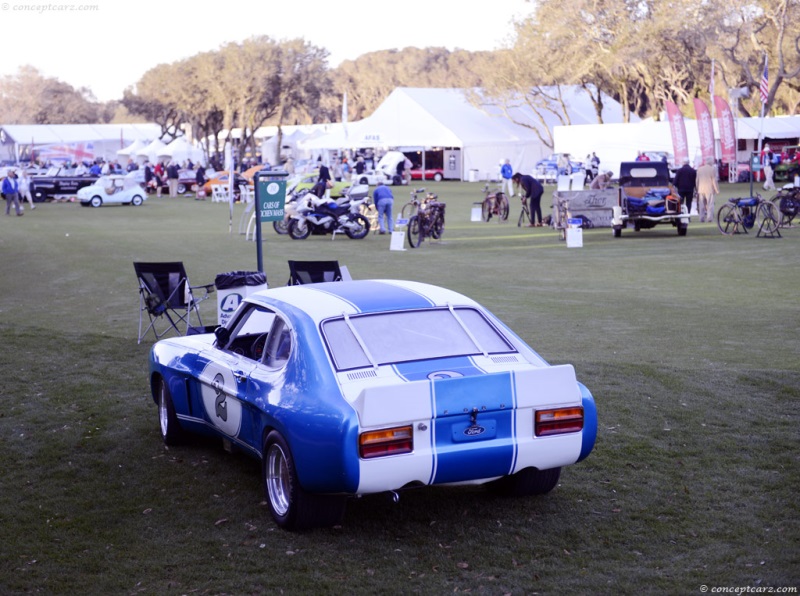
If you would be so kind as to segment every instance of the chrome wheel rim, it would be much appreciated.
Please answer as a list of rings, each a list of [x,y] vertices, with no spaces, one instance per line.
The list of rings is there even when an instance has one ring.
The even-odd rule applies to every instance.
[[[284,453],[280,446],[276,444],[272,444],[269,448],[267,456],[266,472],[266,483],[267,491],[270,503],[276,514],[280,516],[285,516],[289,510],[290,502],[290,497],[289,495],[290,487],[288,463]]]

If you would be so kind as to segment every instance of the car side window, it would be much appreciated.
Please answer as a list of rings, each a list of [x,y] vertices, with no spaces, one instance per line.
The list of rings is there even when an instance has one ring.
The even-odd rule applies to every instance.
[[[280,368],[284,366],[288,360],[292,350],[292,339],[291,330],[286,324],[284,320],[276,316],[269,336],[263,357],[263,363],[270,368]]]
[[[261,306],[253,304],[245,304],[241,311],[236,317],[230,329],[230,338],[221,348],[257,361],[262,359],[265,347],[269,339],[269,334],[276,317],[274,312]]]

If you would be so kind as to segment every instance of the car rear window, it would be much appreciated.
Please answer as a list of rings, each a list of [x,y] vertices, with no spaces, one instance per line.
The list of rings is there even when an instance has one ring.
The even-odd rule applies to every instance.
[[[478,310],[471,308],[431,309],[370,314],[332,319],[323,322],[322,331],[334,364],[338,370],[445,357],[511,352],[515,351],[511,344]]]

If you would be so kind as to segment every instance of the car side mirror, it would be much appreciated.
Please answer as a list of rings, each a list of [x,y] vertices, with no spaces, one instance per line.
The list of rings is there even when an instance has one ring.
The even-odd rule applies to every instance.
[[[230,339],[231,334],[229,329],[223,326],[220,326],[215,329],[214,333],[216,338],[217,347],[224,348],[228,343]]]

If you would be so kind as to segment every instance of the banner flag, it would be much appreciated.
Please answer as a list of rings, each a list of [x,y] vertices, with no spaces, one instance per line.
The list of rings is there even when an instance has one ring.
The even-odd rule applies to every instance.
[[[704,101],[698,98],[694,98],[694,103],[701,149],[702,157],[704,161],[709,157],[715,159],[714,136],[712,119],[708,108]]]
[[[684,119],[683,116],[675,103],[670,101],[665,101],[665,105],[671,133],[672,137],[674,154],[674,163],[677,165],[682,163],[689,158],[688,151],[688,145]]]
[[[724,163],[736,163],[737,144],[736,133],[733,115],[730,107],[727,101],[716,95],[713,97],[718,123],[721,151],[721,161]]]

